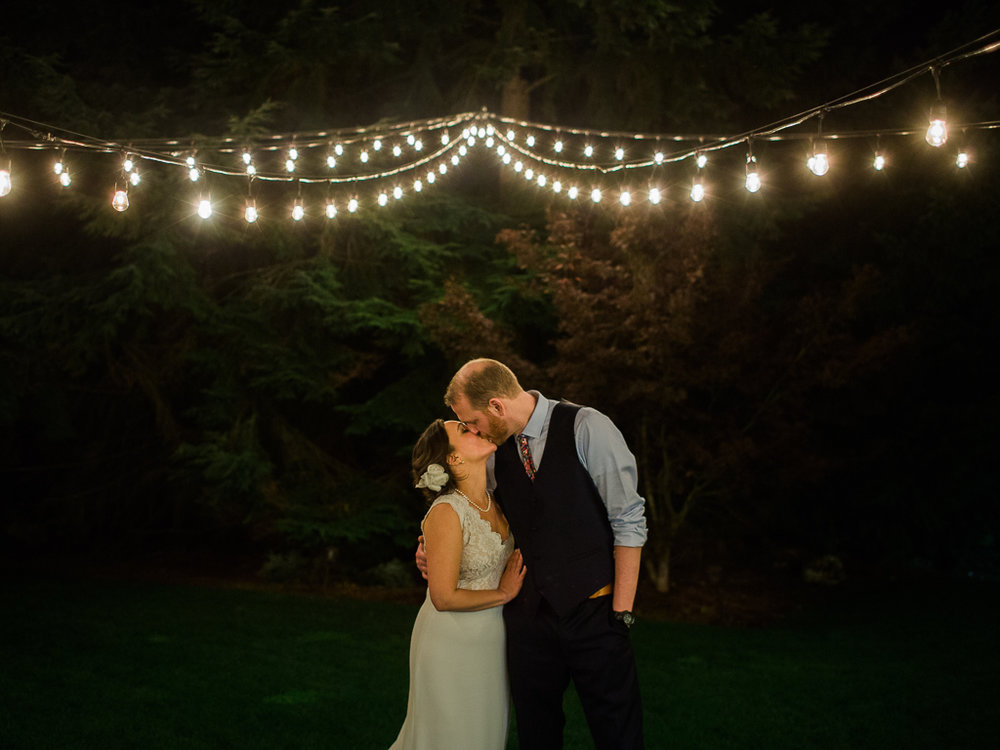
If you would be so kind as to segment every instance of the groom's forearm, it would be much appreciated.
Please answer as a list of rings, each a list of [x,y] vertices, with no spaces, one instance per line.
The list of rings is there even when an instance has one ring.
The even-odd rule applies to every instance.
[[[618,611],[629,611],[633,609],[641,561],[641,547],[614,546],[615,574],[613,597],[613,610]]]

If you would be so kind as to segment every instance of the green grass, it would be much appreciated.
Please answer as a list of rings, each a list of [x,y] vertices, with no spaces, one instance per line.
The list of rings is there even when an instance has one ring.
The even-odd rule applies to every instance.
[[[409,632],[417,609],[411,605],[133,582],[8,579],[3,584],[0,624],[0,748],[386,748],[394,740],[405,713]],[[634,630],[645,707],[647,747],[677,750],[740,748],[794,749],[993,748],[1000,733],[1000,715],[993,693],[1000,660],[996,642],[1000,621],[996,588],[966,587],[851,600],[782,627],[746,629],[641,621]],[[592,747],[575,696],[567,696],[567,749]]]

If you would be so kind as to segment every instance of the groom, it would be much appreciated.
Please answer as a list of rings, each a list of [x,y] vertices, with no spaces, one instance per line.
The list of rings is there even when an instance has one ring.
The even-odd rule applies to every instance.
[[[491,467],[497,500],[507,517],[528,570],[521,594],[504,607],[509,670],[521,749],[528,750],[561,748],[564,722],[562,699],[570,680],[574,682],[597,750],[643,748],[642,715],[635,661],[629,637],[642,546],[647,538],[643,498],[637,494],[636,462],[619,431],[607,417],[591,408],[548,399],[536,391],[524,391],[511,370],[497,360],[475,359],[462,366],[449,384],[444,400],[462,423],[498,445]],[[421,548],[417,551],[418,566],[425,567]]]

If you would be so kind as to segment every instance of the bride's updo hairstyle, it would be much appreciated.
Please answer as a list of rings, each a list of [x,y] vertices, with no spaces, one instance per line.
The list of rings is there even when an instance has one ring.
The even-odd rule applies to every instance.
[[[451,488],[454,484],[454,479],[447,461],[447,456],[453,451],[442,419],[436,419],[425,430],[416,443],[412,453],[411,464],[414,484],[418,483],[430,464],[438,464],[448,472],[448,479],[445,485],[438,491],[434,491],[428,488],[419,488],[429,503],[433,502],[437,497]]]

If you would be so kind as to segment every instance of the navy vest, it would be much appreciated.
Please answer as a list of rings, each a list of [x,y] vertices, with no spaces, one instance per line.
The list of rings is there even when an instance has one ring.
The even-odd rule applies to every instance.
[[[541,465],[537,469],[534,482],[527,478],[514,436],[497,448],[495,456],[496,499],[505,513],[527,566],[527,575],[520,595],[533,611],[540,599],[546,599],[558,615],[565,616],[579,603],[614,579],[613,536],[605,506],[589,474],[580,462],[576,449],[574,423],[580,406],[566,403],[554,405]]]

